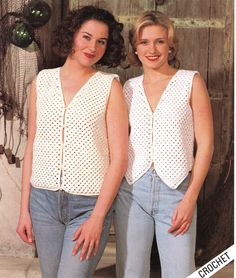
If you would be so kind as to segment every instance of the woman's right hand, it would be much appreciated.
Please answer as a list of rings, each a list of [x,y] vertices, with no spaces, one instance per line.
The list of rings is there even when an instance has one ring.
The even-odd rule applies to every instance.
[[[28,244],[35,246],[35,243],[33,234],[31,218],[29,212],[23,212],[25,213],[21,213],[17,227],[16,231],[22,240]]]

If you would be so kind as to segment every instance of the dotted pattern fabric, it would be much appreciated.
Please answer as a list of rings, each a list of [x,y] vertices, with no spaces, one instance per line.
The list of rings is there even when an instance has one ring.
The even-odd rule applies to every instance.
[[[152,112],[145,94],[143,87],[143,75],[129,80],[124,84],[124,92],[129,111],[129,118],[131,130],[129,141],[129,157],[128,168],[126,174],[126,178],[129,184],[132,184],[140,178],[151,166],[154,162],[154,167],[157,173],[164,182],[171,188],[176,189],[186,177],[191,169],[194,161],[193,156],[194,134],[192,110],[190,104],[190,100],[193,78],[197,71],[178,70],[169,82],[154,112]]]
[[[109,153],[106,123],[105,117],[107,104],[113,78],[118,78],[118,75],[104,73],[99,71],[95,73],[77,93],[67,107],[65,107],[60,80],[60,68],[55,69],[45,70],[40,72],[37,78],[37,129],[33,149],[33,165],[31,181],[32,185],[36,187],[52,190],[56,190],[61,189],[72,194],[85,195],[98,195],[103,182],[104,177],[109,164]],[[63,127],[64,125],[64,143],[62,137]]]

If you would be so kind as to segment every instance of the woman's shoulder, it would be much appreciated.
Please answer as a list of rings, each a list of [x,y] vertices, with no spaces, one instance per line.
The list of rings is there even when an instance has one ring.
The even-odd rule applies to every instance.
[[[143,79],[143,75],[139,75],[141,76],[133,77],[129,79],[124,83],[124,87],[135,86],[141,84]]]
[[[49,76],[54,75],[59,73],[60,67],[56,67],[58,68],[43,69],[39,71],[38,76]]]
[[[47,86],[50,84],[55,84],[53,83],[58,82],[59,78],[58,79],[59,73],[59,69],[60,69],[59,67],[57,68],[43,69],[39,71],[35,78],[36,84],[38,86],[40,84],[44,86],[46,85]]]
[[[98,74],[104,78],[111,79],[115,78],[119,80],[119,75],[117,74],[106,72],[102,71],[98,71],[97,74]]]
[[[181,75],[192,76],[196,74],[198,74],[200,73],[196,70],[181,69],[177,69],[179,70],[177,71],[180,75],[183,74]]]

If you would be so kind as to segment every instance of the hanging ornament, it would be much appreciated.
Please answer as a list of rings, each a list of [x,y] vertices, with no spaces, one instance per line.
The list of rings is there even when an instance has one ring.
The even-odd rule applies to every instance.
[[[34,38],[34,32],[32,28],[27,24],[21,21],[16,21],[9,29],[8,33],[9,39],[10,42],[15,45],[22,48],[25,48],[31,44]]]
[[[24,7],[23,14],[24,16],[31,25],[32,26],[36,28],[39,27],[43,26],[46,22],[47,23],[50,18],[51,14],[51,9],[49,5],[44,1],[40,0],[32,0]]]

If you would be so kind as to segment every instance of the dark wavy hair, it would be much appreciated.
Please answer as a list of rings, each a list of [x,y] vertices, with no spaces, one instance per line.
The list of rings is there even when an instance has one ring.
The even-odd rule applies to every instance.
[[[138,66],[142,65],[136,53],[135,54],[136,50],[137,42],[139,38],[141,31],[144,27],[158,25],[156,26],[161,26],[166,29],[168,37],[169,49],[168,61],[169,65],[171,65],[176,68],[179,68],[180,64],[180,62],[177,57],[178,47],[178,40],[174,27],[173,23],[171,21],[168,16],[158,11],[147,11],[142,14],[139,17],[133,26],[133,27],[129,32],[129,41],[132,47],[132,53],[130,53],[129,57],[131,64]]]
[[[66,57],[72,53],[72,49],[74,37],[75,33],[79,30],[83,23],[89,20],[96,20],[102,22],[108,26],[109,32],[107,46],[106,50],[103,56],[96,64],[104,65],[110,67],[115,67],[121,64],[122,61],[125,60],[126,55],[125,52],[124,40],[121,34],[123,28],[123,24],[116,21],[113,15],[109,11],[93,6],[86,6],[76,10],[71,11],[68,15],[63,21],[56,29],[53,33],[53,39],[52,46],[55,53],[61,57]]]

